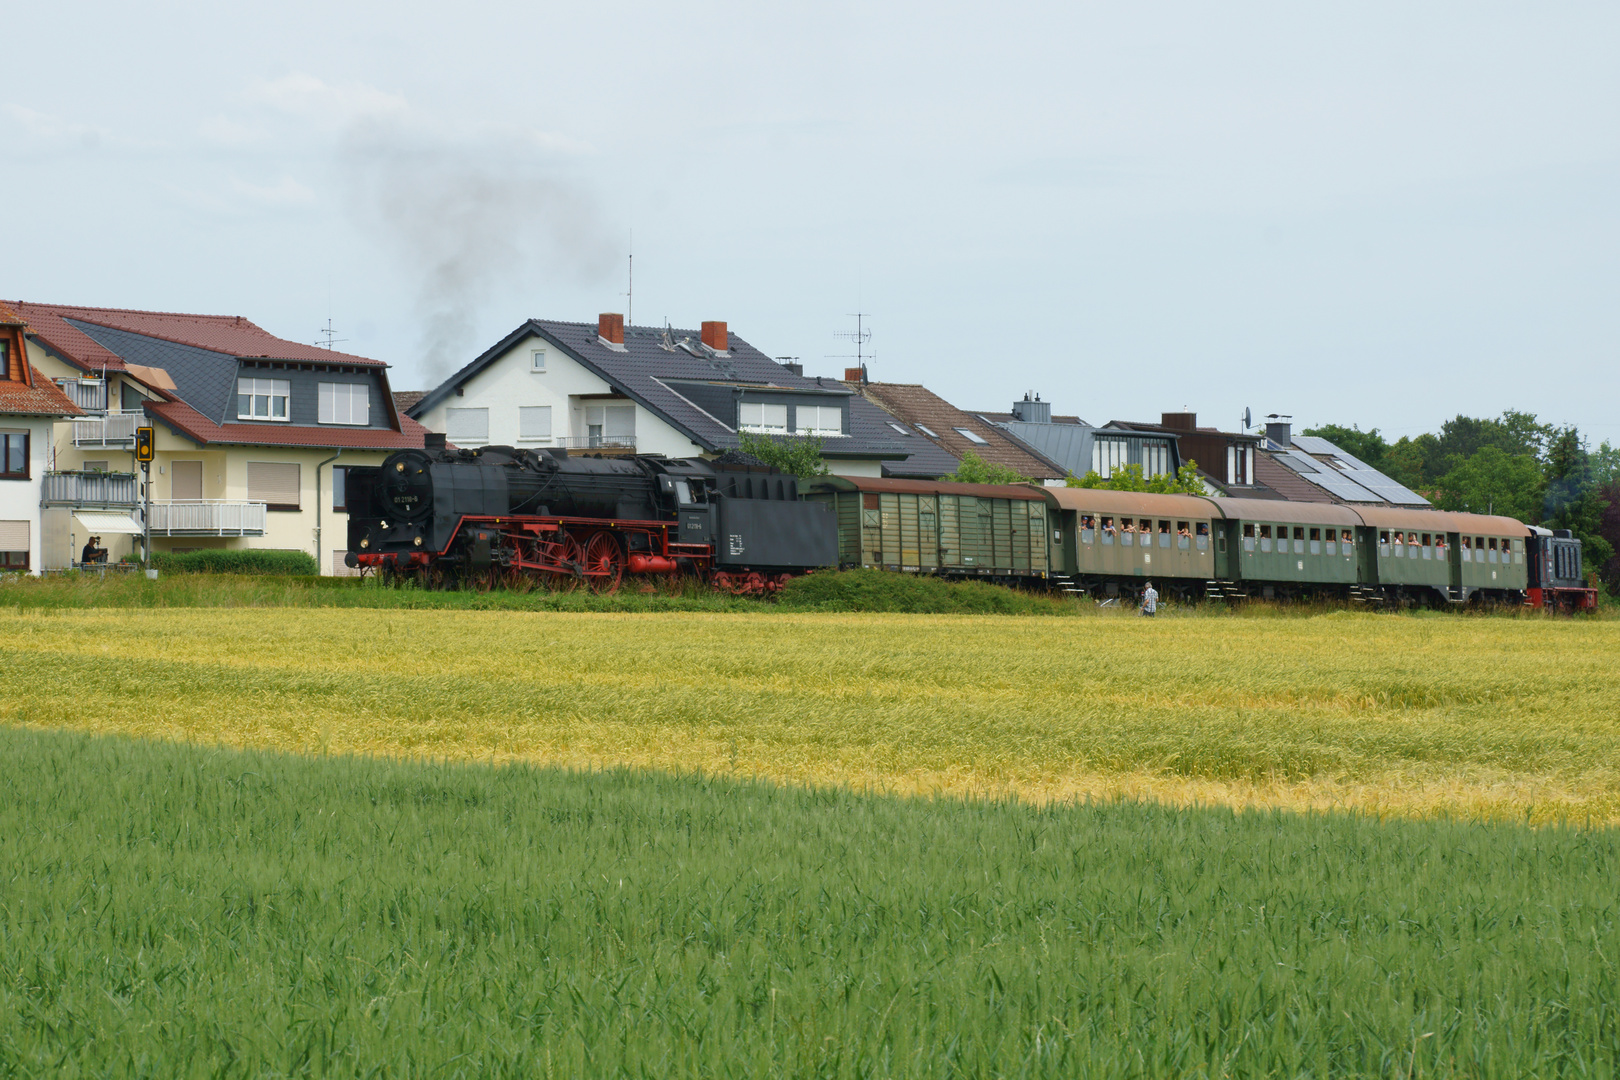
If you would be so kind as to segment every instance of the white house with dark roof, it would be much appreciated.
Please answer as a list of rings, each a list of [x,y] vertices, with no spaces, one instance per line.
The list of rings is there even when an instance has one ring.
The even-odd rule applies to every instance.
[[[80,411],[57,386],[29,363],[22,319],[0,303],[0,572],[38,573],[42,565],[43,543],[41,492],[48,469],[53,429],[58,421],[82,415]]]
[[[347,545],[343,470],[352,465],[377,465],[393,450],[422,445],[425,430],[395,410],[383,362],[280,339],[244,318],[9,302],[24,323],[28,360],[85,414],[55,426],[41,488],[42,564],[47,570],[72,566],[86,538],[98,534],[112,559],[137,552],[146,504],[133,454],[135,427],[152,425],[157,449],[150,476],[150,526],[154,551],[180,551],[211,547],[295,550],[311,553],[324,573],[348,573],[341,560]]]
[[[941,475],[956,463],[926,441],[892,427],[889,416],[836,380],[807,377],[775,361],[727,329],[725,322],[705,322],[700,331],[625,325],[621,315],[603,314],[595,324],[529,320],[410,407],[408,415],[460,446],[505,445],[610,454],[653,453],[674,457],[714,456],[738,445],[740,431],[819,438],[829,470],[844,475]]]

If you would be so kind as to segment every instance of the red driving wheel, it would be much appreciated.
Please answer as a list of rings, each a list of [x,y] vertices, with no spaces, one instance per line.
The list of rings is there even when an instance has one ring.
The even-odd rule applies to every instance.
[[[586,578],[593,589],[600,593],[611,593],[617,589],[622,579],[625,566],[624,554],[617,537],[609,531],[599,531],[591,536],[585,547],[584,560]]]

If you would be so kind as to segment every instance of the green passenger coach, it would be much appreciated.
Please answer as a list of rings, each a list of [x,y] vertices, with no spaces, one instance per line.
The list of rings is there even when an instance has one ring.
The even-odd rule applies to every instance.
[[[1292,502],[1273,500],[1219,498],[1210,500],[1220,518],[1216,577],[1223,585],[1225,595],[1287,596],[1324,590],[1347,592],[1357,581],[1357,529],[1362,519],[1348,507],[1332,504]]]
[[[1136,594],[1142,581],[1155,578],[1159,592],[1190,595],[1201,591],[1214,572],[1212,535],[1215,516],[1209,501],[1189,496],[1114,491],[1103,489],[1047,488],[1044,493],[1054,518],[1052,560],[1055,572],[1064,575],[1081,591],[1102,591],[1105,595]]]

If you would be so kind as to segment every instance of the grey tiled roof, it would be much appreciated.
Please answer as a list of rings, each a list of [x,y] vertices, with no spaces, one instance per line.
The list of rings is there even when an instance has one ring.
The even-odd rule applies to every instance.
[[[707,451],[718,452],[738,445],[737,432],[672,387],[681,380],[767,386],[789,391],[821,393],[849,399],[850,431],[846,437],[825,440],[824,453],[830,457],[888,458],[897,464],[922,450],[887,427],[888,416],[837,380],[796,375],[732,332],[725,355],[702,348],[698,330],[626,325],[623,352],[609,347],[599,339],[597,324],[533,319],[526,322],[410,407],[410,416],[420,417],[531,333],[549,341],[619,391],[667,421]],[[955,469],[954,459],[942,472]]]
[[[213,423],[223,423],[227,417],[227,411],[234,403],[238,361],[235,356],[122,330],[105,327],[69,318],[66,322],[126,362],[164,369],[174,381],[176,395]]]

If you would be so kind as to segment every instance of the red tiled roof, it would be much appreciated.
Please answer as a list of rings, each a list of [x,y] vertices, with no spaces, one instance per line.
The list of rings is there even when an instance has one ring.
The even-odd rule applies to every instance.
[[[262,357],[283,360],[341,363],[379,367],[385,365],[380,361],[278,338],[243,317],[156,312],[7,301],[8,305],[28,323],[30,331],[74,362],[88,369],[123,370],[123,361],[64,320],[71,319],[239,357]]]
[[[959,409],[920,384],[867,383],[856,388],[863,396],[901,421],[914,427],[921,423],[937,434],[936,444],[959,460],[966,452],[972,452],[985,461],[1005,466],[1035,480],[1063,478],[1066,474],[1051,464],[1032,455],[1000,428]],[[960,434],[957,427],[971,431],[984,441],[976,443]]]
[[[46,416],[82,416],[82,411],[54,383],[35,368],[31,368],[33,385],[10,380],[0,379],[0,414]]]
[[[401,416],[402,432],[384,429],[315,427],[266,424],[217,425],[178,399],[161,402],[147,402],[146,411],[180,433],[202,444],[224,444],[330,448],[390,450],[422,447],[427,429],[410,418]]]

